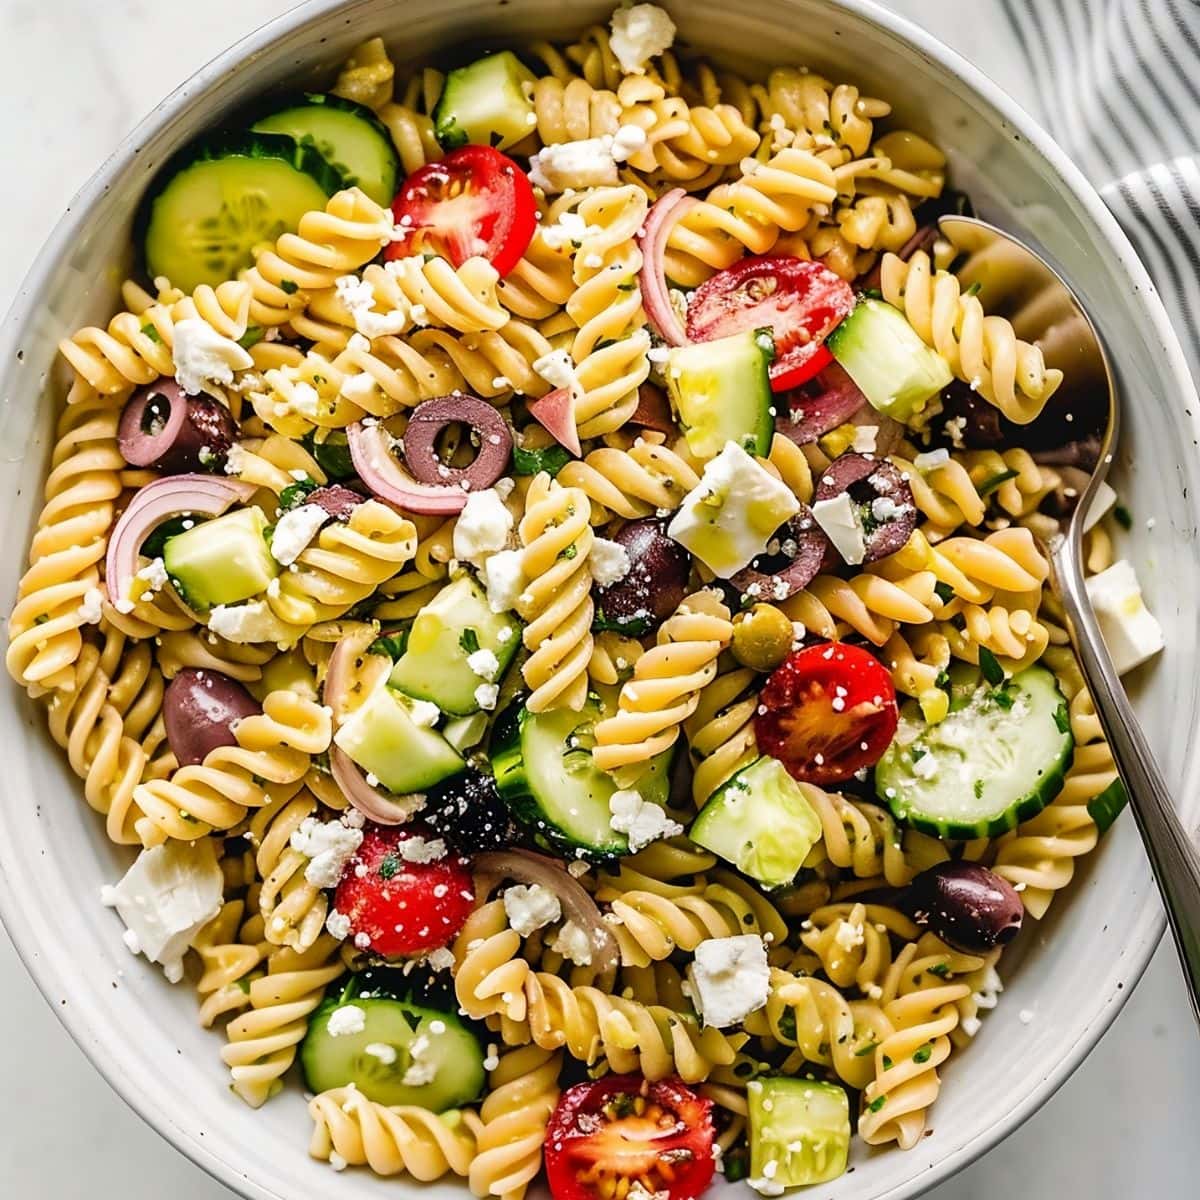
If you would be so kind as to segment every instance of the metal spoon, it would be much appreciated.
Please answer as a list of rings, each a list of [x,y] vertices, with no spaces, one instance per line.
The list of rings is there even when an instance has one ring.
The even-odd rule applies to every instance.
[[[1053,401],[1063,412],[1095,413],[1093,427],[1099,438],[1099,457],[1071,515],[1048,544],[1052,589],[1061,601],[1072,643],[1121,776],[1159,888],[1188,983],[1194,1013],[1200,1022],[1200,853],[1186,833],[1105,646],[1085,588],[1082,549],[1083,522],[1111,464],[1120,426],[1119,396],[1100,338],[1071,288],[1038,254],[1009,234],[974,218],[947,216],[939,220],[939,231],[961,257],[955,273],[966,288],[975,284],[985,311],[1010,319],[1019,337],[1041,346],[1048,366],[1062,368],[1065,378]]]

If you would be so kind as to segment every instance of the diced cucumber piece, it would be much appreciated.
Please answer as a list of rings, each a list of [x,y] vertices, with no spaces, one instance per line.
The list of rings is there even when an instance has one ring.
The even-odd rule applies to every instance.
[[[296,228],[305,212],[323,209],[328,198],[342,186],[342,177],[314,148],[279,134],[222,132],[207,135],[183,148],[163,166],[141,205],[135,226],[141,237],[148,276],[165,275],[175,287],[189,293],[202,284],[218,285],[253,264],[253,248]]]
[[[742,872],[769,888],[790,884],[822,834],[820,819],[804,795],[800,785],[787,773],[780,760],[764,755],[739,771],[707,801],[688,833],[692,841],[725,859]]]
[[[368,108],[349,100],[327,94],[305,93],[251,125],[251,131],[286,134],[300,143],[313,146],[341,175],[346,186],[358,186],[376,203],[389,207],[395,195],[400,164],[389,131]]]
[[[267,537],[268,521],[260,508],[252,506],[200,523],[168,539],[163,546],[163,563],[175,588],[190,607],[202,612],[218,605],[235,604],[261,594],[282,569],[270,553]]]
[[[503,150],[521,141],[530,134],[535,124],[531,90],[536,77],[508,50],[484,57],[449,73],[433,115],[436,137],[444,149],[451,150],[469,143],[488,146]]]
[[[530,829],[539,845],[571,854],[580,850],[590,857],[612,857],[628,853],[628,838],[611,827],[610,799],[618,787],[611,775],[595,766],[592,756],[595,725],[605,714],[598,701],[591,698],[580,712],[562,709],[533,714],[520,704],[504,712],[494,732],[490,758],[497,788],[516,818]],[[634,788],[646,800],[663,806],[667,800],[673,748],[656,757]]]
[[[334,429],[327,430],[319,428],[305,436],[304,443],[321,469],[332,481],[340,481],[353,478],[356,474],[348,443],[348,436],[344,430]]]
[[[876,410],[902,423],[914,424],[953,378],[949,365],[935,350],[925,344],[900,310],[880,299],[861,297],[854,310],[826,337],[826,346]]]
[[[423,1008],[401,1000],[379,997],[357,997],[326,1002],[312,1017],[299,1053],[307,1088],[314,1093],[352,1085],[372,1102],[387,1106],[418,1106],[437,1113],[467,1104],[478,1098],[484,1083],[483,1053],[478,1040],[454,1014]]]
[[[1091,800],[1087,804],[1088,813],[1097,826],[1099,834],[1104,835],[1128,804],[1128,796],[1122,781],[1118,778]]]
[[[425,790],[464,769],[463,759],[438,731],[416,723],[405,697],[387,687],[378,687],[335,733],[334,741],[360,768],[376,777],[387,790],[400,795]]]
[[[466,755],[467,751],[480,744],[486,735],[489,718],[486,712],[477,712],[469,716],[458,717],[447,722],[442,730],[444,738],[461,754]]]
[[[670,398],[683,428],[685,439],[692,453],[702,459],[713,458],[731,440],[753,455],[765,456],[769,451],[774,430],[773,399],[768,369],[774,358],[774,338],[771,329],[748,330],[723,338],[672,348],[669,352],[665,370]]]
[[[834,1084],[795,1078],[776,1077],[751,1080],[747,1085],[752,1179],[783,1188],[806,1186],[833,1181],[847,1170],[851,1131],[848,1093]]]
[[[415,698],[431,701],[449,715],[468,715],[482,708],[475,694],[480,685],[498,681],[521,645],[521,624],[511,613],[494,614],[488,603],[486,593],[470,575],[463,574],[446,586],[418,612],[409,631],[404,652],[390,674],[389,685]],[[480,650],[494,654],[498,668],[486,676],[476,672],[468,660]]]
[[[1038,813],[1059,792],[1073,757],[1073,743],[1065,700],[1051,671],[1036,665],[999,684],[989,683],[977,668],[958,663],[950,670],[951,696],[948,715],[938,724],[928,725],[916,700],[902,706],[896,735],[875,769],[875,789],[896,817],[933,836],[955,841],[998,836]]]

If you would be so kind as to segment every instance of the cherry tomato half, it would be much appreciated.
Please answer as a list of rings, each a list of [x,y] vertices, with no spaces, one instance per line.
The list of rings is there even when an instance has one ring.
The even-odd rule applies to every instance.
[[[420,954],[445,946],[458,934],[474,906],[473,880],[465,859],[453,854],[427,861],[409,861],[425,859],[434,834],[420,826],[388,827],[368,826],[359,849],[347,865],[335,894],[334,909],[350,921],[349,938],[364,951],[386,958]],[[419,836],[425,840],[420,853],[406,856],[402,843]]]
[[[874,656],[857,646],[824,642],[792,653],[771,675],[761,691],[754,729],[760,748],[780,760],[793,778],[818,785],[845,782],[861,769],[875,764],[889,745],[899,722],[896,697],[890,674]]]
[[[534,234],[537,221],[536,201],[528,177],[512,159],[490,147],[469,144],[414,172],[403,183],[392,204],[393,220],[409,235],[387,247],[386,259],[424,253],[442,254],[457,267],[473,255],[486,257],[503,277],[521,260]]]
[[[686,334],[695,341],[711,340],[751,329],[770,327],[774,332],[776,356],[770,368],[771,387],[778,392],[798,387],[833,362],[831,354],[823,345],[824,338],[847,316],[856,303],[851,286],[820,263],[781,255],[747,257],[708,279],[689,298]]]
[[[650,1194],[665,1193],[670,1200],[692,1200],[708,1186],[714,1175],[712,1104],[673,1078],[650,1083],[639,1075],[623,1075],[575,1085],[563,1093],[549,1122],[545,1140],[545,1165],[553,1200],[604,1200],[625,1193],[637,1182]]]

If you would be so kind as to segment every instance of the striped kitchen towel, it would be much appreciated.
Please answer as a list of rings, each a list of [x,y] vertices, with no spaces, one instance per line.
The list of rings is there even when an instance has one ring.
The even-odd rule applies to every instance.
[[[1200,0],[1002,0],[1004,11],[1033,74],[1042,122],[1098,188],[1149,270],[1182,341],[1195,380],[1200,386]]]

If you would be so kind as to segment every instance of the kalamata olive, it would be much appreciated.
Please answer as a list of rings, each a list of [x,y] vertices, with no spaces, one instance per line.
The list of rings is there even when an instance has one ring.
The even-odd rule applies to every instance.
[[[340,521],[347,521],[356,507],[364,502],[364,497],[351,489],[339,484],[332,484],[315,489],[305,498],[304,503],[318,505],[331,517]]]
[[[799,512],[780,529],[764,553],[755,557],[748,566],[734,575],[729,582],[745,597],[780,602],[800,591],[824,568],[836,562],[836,553],[825,534],[816,523],[808,507],[801,503]]]
[[[614,536],[614,540],[625,548],[630,560],[630,569],[622,579],[607,587],[596,589],[597,627],[638,635],[655,630],[676,608],[686,595],[690,564],[688,551],[666,535],[666,521],[658,518],[644,518],[628,523]]]
[[[918,924],[928,928],[949,945],[966,953],[982,953],[1012,941],[1020,931],[1024,913],[1020,896],[1010,883],[979,864],[966,861],[946,861],[917,875],[903,895],[902,905]]]
[[[405,461],[413,477],[421,483],[437,486],[467,486],[474,491],[487,489],[502,475],[508,463],[512,448],[512,437],[504,419],[492,404],[475,397],[462,394],[453,394],[426,401],[413,410],[402,440]],[[460,468],[444,464],[438,454],[437,439],[444,429],[458,422],[470,427],[472,443],[477,446],[477,456],[468,466]]]
[[[831,463],[819,479],[814,494],[814,501],[830,499],[846,491],[862,513],[866,539],[865,562],[872,562],[897,552],[906,544],[915,529],[918,515],[910,486],[896,467],[886,460],[870,455],[851,452],[842,455]]]
[[[464,853],[473,853],[504,848],[512,845],[518,840],[509,809],[498,793],[493,777],[471,768],[435,786],[426,796],[426,804],[421,813],[421,819],[454,848]]]
[[[762,673],[773,671],[791,652],[796,637],[792,621],[780,610],[772,605],[759,603],[734,619],[731,649],[734,657],[742,664]]]
[[[223,470],[229,450],[238,437],[238,426],[228,409],[208,395],[187,396],[174,380],[164,377],[135,391],[126,404],[118,427],[118,442],[123,457],[131,466],[151,468],[169,473],[200,471],[218,472]]]
[[[866,397],[840,365],[832,363],[807,383],[777,400],[787,406],[787,415],[777,419],[776,431],[799,445],[812,443],[829,431],[847,422],[866,402]]]
[[[1005,421],[997,408],[986,401],[966,384],[955,379],[941,393],[942,415],[938,423],[949,435],[953,431],[955,441],[968,449],[987,449],[999,447],[1019,428]]]
[[[654,384],[647,382],[639,386],[637,407],[627,420],[629,424],[670,435],[677,431],[677,427],[673,419],[669,403],[663,390]]]
[[[168,742],[180,766],[201,763],[214,748],[236,744],[233,728],[243,718],[261,713],[261,707],[239,682],[221,673],[206,669],[184,668],[169,682],[163,697],[163,713]]]

